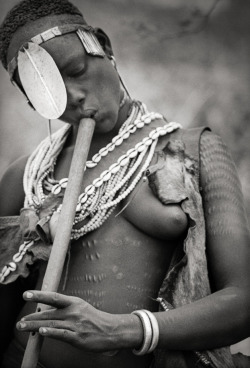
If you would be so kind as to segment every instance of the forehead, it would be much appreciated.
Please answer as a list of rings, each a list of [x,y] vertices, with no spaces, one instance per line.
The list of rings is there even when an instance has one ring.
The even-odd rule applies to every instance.
[[[59,69],[60,70],[68,66],[71,61],[76,60],[78,61],[84,58],[86,54],[85,50],[79,38],[75,32],[73,33],[67,34],[52,39],[46,42],[41,45],[44,49],[48,51],[53,58]]]
[[[59,15],[47,16],[34,21],[30,22],[23,26],[18,29],[15,33],[12,38],[8,49],[7,58],[7,63],[15,56],[22,45],[29,41],[33,37],[51,28],[62,25],[75,23],[80,24],[87,24],[82,17],[75,15],[61,14],[63,15]],[[69,46],[69,42],[74,42],[70,48],[70,52],[75,48],[74,46],[78,46],[77,49],[81,50],[81,44],[76,34],[68,34],[53,39],[41,44],[42,47],[46,48],[49,52],[56,51],[57,54],[63,54],[62,51],[65,53],[65,49],[60,51],[60,47],[64,49],[65,47]]]

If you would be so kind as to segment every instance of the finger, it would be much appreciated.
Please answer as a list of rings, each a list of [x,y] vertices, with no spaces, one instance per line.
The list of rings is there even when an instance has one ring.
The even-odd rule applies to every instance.
[[[42,321],[38,321],[40,320],[36,321],[22,321],[18,322],[16,326],[19,331],[34,332],[38,331],[41,327],[57,329],[70,329],[70,324],[65,321],[52,320]]]
[[[23,295],[24,300],[29,301],[45,304],[57,308],[64,308],[68,306],[74,302],[75,297],[68,296],[54,292],[31,290],[33,291],[26,291]]]
[[[39,312],[33,313],[23,317],[21,320],[22,321],[31,321],[36,320],[34,321],[41,320],[60,320],[64,319],[64,314],[62,309],[53,309],[55,308]]]
[[[47,327],[42,327],[39,329],[39,333],[44,336],[59,340],[64,342],[69,343],[73,345],[79,344],[79,342],[77,339],[77,334],[74,332],[67,329],[59,329]]]

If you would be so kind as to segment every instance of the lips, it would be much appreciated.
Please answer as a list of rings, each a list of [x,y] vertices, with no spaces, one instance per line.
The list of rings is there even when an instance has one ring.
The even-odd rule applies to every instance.
[[[92,118],[96,121],[98,121],[100,117],[98,108],[95,106],[93,106],[85,108],[81,107],[77,107],[71,108],[68,106],[64,114],[65,121],[70,122],[79,122],[81,119],[86,118]]]
[[[96,130],[98,131],[99,127],[105,126],[107,122],[110,118],[105,109],[100,109],[100,107],[96,105],[92,104],[93,105],[83,106],[73,107],[72,105],[68,105],[64,113],[60,118],[63,121],[70,124],[77,125],[80,121],[81,119],[86,118],[92,118],[95,120],[96,124]]]
[[[97,106],[95,105],[90,105],[86,106],[79,106],[79,107],[75,109],[75,111],[77,114],[78,115],[79,113],[79,117],[80,119],[85,118],[92,118],[96,120],[98,115],[98,111],[99,111]]]
[[[81,118],[92,118],[96,120],[98,112],[98,110],[96,109],[90,108],[88,109],[84,109],[81,115]]]

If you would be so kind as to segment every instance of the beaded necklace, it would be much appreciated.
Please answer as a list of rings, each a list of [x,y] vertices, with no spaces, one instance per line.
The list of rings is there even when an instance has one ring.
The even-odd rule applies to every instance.
[[[159,137],[180,128],[180,124],[172,122],[151,131],[147,137],[143,138],[141,142],[137,143],[134,148],[130,149],[123,155],[97,178],[93,180],[92,184],[88,185],[78,199],[75,218],[70,238],[75,240],[87,233],[100,227],[103,223],[110,215],[119,203],[127,197],[133,190],[143,175],[150,163]],[[69,133],[69,128],[68,126],[55,133],[52,137],[52,143],[47,139],[43,141],[31,156],[27,164],[24,176],[24,188],[26,195],[25,202],[25,206],[32,207],[36,207],[42,204],[46,197],[45,190],[57,195],[66,188],[68,179],[64,178],[59,181],[55,181],[52,175],[56,160],[63,147]],[[86,164],[86,169],[91,169],[97,166],[100,161],[139,129],[157,119],[163,119],[163,115],[156,113],[148,112],[145,105],[136,101],[132,101],[131,113],[120,129],[118,133],[106,147],[101,148]],[[77,229],[75,225],[87,219],[87,223]],[[58,206],[57,212],[61,211],[61,205]],[[133,174],[135,176],[132,181]]]
[[[134,189],[148,167],[152,159],[159,137],[168,134],[181,127],[178,123],[172,122],[154,129],[144,138],[131,149],[130,149],[114,163],[89,185],[85,188],[84,192],[79,196],[71,236],[72,241],[78,239],[85,234],[98,228],[102,225],[114,210],[118,204],[128,196]],[[53,170],[58,156],[62,150],[70,130],[70,126],[66,126],[54,133],[51,140],[48,138],[43,141],[32,154],[29,159],[25,168],[24,179],[25,201],[24,206],[38,209],[47,196],[44,191],[51,192],[55,194],[60,194],[61,190],[66,188],[68,179],[66,178],[56,181],[53,177]],[[102,158],[106,156],[138,129],[142,129],[146,125],[157,119],[163,119],[162,115],[155,113],[149,113],[145,105],[136,101],[132,101],[132,108],[129,116],[120,129],[118,134],[107,146],[103,148],[86,163],[86,169],[90,169],[96,166]],[[27,252],[34,244],[35,240],[26,240],[19,248],[17,252],[9,263],[4,266],[0,273],[0,284],[10,273],[15,271]],[[84,220],[88,221],[78,229],[74,226]],[[57,212],[61,212],[61,205],[58,205]]]

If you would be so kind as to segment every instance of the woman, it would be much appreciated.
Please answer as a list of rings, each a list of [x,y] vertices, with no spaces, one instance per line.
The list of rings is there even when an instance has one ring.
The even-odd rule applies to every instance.
[[[168,124],[160,114],[149,113],[145,105],[131,99],[124,88],[117,72],[110,42],[103,31],[89,28],[78,9],[66,1],[25,1],[16,6],[6,18],[1,30],[1,50],[3,66],[8,67],[11,78],[28,98],[31,105],[44,114],[43,95],[34,96],[37,84],[31,83],[24,71],[30,60],[34,61],[38,52],[44,55],[41,60],[47,65],[48,55],[52,57],[53,70],[57,70],[62,79],[67,101],[59,119],[70,124],[42,143],[30,157],[20,159],[8,169],[1,182],[1,210],[3,235],[1,280],[3,297],[14,295],[7,308],[10,317],[6,318],[6,310],[1,313],[5,327],[3,334],[4,341],[15,320],[19,321],[11,343],[4,357],[3,367],[20,366],[27,339],[26,331],[37,332],[46,337],[40,356],[39,365],[46,367],[147,367],[151,366],[192,367],[196,364],[214,367],[233,367],[233,362],[227,346],[247,337],[250,303],[248,283],[249,236],[241,191],[235,168],[225,146],[217,136],[205,129],[189,132],[183,131],[177,123]],[[71,236],[72,240],[58,293],[39,292],[56,228],[80,119],[88,116],[94,117],[96,125]],[[34,301],[53,307],[48,312],[34,313]],[[20,293],[30,288],[19,276],[23,276],[32,289],[24,293],[25,306],[20,301]],[[20,220],[10,220],[21,212]]]

